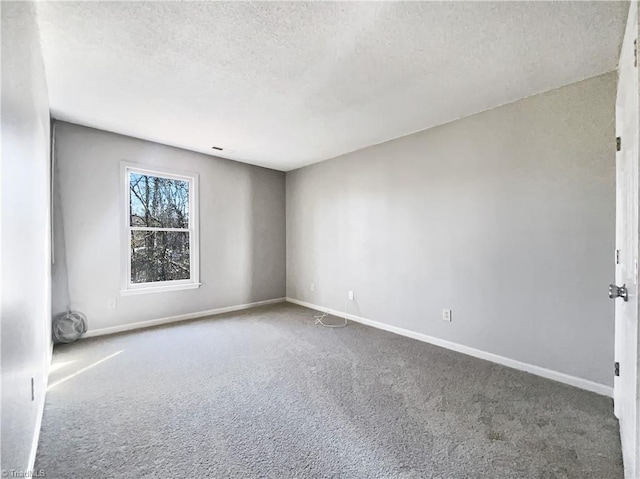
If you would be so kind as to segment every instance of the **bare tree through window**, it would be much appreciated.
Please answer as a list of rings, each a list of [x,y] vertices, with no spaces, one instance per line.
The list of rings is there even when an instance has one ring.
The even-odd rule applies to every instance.
[[[129,185],[129,214],[131,261],[131,284],[170,281],[190,279],[189,182],[184,180],[168,178],[146,174],[130,172],[128,177]]]

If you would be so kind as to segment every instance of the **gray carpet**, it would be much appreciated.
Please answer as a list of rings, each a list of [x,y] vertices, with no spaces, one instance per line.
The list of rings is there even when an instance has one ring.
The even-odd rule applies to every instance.
[[[623,478],[617,422],[612,413],[612,401],[602,396],[355,323],[343,329],[328,329],[314,325],[311,310],[288,304],[280,304],[201,320],[84,341],[56,348],[50,385],[118,351],[122,352],[53,387],[48,393],[35,469],[45,469],[47,478],[173,478],[182,477],[251,478],[336,477],[349,478]]]

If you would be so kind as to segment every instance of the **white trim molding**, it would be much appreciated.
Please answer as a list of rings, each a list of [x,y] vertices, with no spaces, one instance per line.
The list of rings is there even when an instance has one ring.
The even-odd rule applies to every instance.
[[[613,388],[609,386],[549,369],[501,356],[464,345],[380,322],[306,302],[287,297],[285,301],[301,306],[333,315],[376,328],[445,348],[454,351],[526,372],[609,397],[613,397]]]
[[[205,317],[217,315],[229,312],[237,311],[267,305],[285,302],[286,297],[267,300],[244,304],[225,307],[209,310],[189,313],[156,319],[126,324],[110,327],[90,330],[81,337],[87,338],[146,328],[166,324]]]
[[[186,284],[183,284],[159,286],[144,288],[126,289],[119,292],[121,296],[127,296],[145,294],[158,293],[192,289],[196,289],[200,287],[202,283],[190,283]]]

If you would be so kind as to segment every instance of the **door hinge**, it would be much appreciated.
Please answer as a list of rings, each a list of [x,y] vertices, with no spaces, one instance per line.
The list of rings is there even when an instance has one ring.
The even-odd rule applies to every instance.
[[[616,249],[615,254],[615,264],[620,264],[620,250],[618,249]]]
[[[634,67],[636,67],[638,66],[637,57],[637,39],[635,39],[634,42]]]
[[[614,375],[617,377],[621,376],[620,375],[620,366],[619,362],[615,362],[614,365]]]
[[[621,137],[616,137],[616,151],[621,151]]]

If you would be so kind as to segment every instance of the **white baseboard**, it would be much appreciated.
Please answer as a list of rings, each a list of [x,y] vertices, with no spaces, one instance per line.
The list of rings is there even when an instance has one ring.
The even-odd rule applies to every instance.
[[[156,319],[132,323],[87,331],[82,337],[85,338],[100,336],[149,327],[170,323],[220,314],[247,309],[260,306],[284,302],[287,298],[278,298],[273,299],[215,309],[184,314]]]
[[[315,310],[325,312],[343,318],[428,343],[468,355],[489,361],[546,378],[609,397],[613,397],[613,388],[599,383],[527,363],[494,354],[457,343],[416,332],[358,316],[323,307],[310,303],[287,297],[285,301]]]
[[[44,380],[44,389],[38,404],[37,418],[28,462],[27,471],[34,471],[35,467],[35,462],[37,450],[44,412],[48,379],[51,367],[54,343],[51,341],[50,346],[47,352],[45,377]]]

